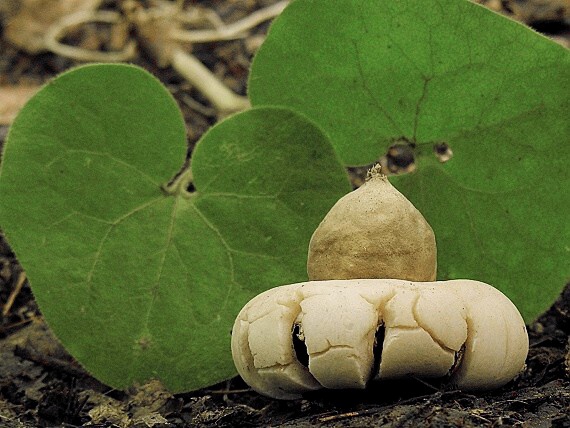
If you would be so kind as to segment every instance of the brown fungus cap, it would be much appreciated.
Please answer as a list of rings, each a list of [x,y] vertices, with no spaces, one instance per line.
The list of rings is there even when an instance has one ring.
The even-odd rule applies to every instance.
[[[331,209],[313,234],[309,246],[307,269],[310,280],[374,278],[390,278],[414,281],[432,281],[436,279],[437,263],[437,254],[435,237],[432,229],[425,219],[409,200],[391,185],[386,176],[380,173],[378,166],[369,171],[368,180],[358,189],[342,197]]]

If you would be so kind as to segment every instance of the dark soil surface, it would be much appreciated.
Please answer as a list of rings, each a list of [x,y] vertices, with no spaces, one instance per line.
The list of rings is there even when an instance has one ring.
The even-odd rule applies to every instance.
[[[412,378],[400,381],[380,382],[363,391],[318,392],[296,401],[281,401],[265,398],[253,392],[238,378],[192,393],[171,395],[157,383],[151,383],[126,391],[112,390],[91,377],[69,356],[45,326],[23,272],[8,244],[0,234],[0,427],[14,428],[47,426],[138,427],[232,427],[265,426],[299,427],[310,426],[345,427],[379,426],[384,427],[570,427],[570,283],[549,311],[528,327],[531,346],[525,370],[517,379],[499,390],[483,393],[467,393],[451,389],[445,385]],[[4,35],[7,20],[16,8],[0,1],[0,93],[6,85],[39,85],[78,62],[48,52],[30,53],[10,42]],[[267,29],[267,23],[257,26],[244,40],[197,44],[192,52],[238,94],[245,94],[248,67],[255,50]],[[204,98],[170,67],[159,67],[154,56],[143,49],[133,61],[155,74],[170,90],[178,101],[186,119],[190,153],[194,143],[216,120],[215,112]],[[556,33],[563,43],[568,43],[568,1],[491,1],[480,2],[536,26],[541,31]],[[233,0],[186,1],[211,8],[226,22],[232,22],[276,1]],[[77,32],[67,42],[78,45],[87,44],[85,33]],[[119,10],[121,1],[102,1],[104,9]],[[0,150],[9,126],[0,124]],[[103,39],[106,29],[95,26],[90,30]],[[153,2],[136,1],[145,5]]]
[[[295,401],[279,401],[263,397],[253,392],[238,378],[192,393],[172,395],[153,382],[125,392],[110,389],[89,376],[60,346],[46,327],[36,307],[29,287],[26,283],[18,294],[10,311],[0,322],[0,426],[10,428],[50,426],[145,427],[189,426],[208,427],[278,426],[287,427],[321,426],[334,427],[485,427],[508,426],[535,427],[570,427],[570,283],[552,308],[529,327],[530,349],[525,370],[517,379],[499,390],[483,393],[467,393],[417,379],[375,383],[367,391],[350,391],[320,392]],[[0,302],[7,302],[16,285],[21,270],[5,242],[0,240]]]

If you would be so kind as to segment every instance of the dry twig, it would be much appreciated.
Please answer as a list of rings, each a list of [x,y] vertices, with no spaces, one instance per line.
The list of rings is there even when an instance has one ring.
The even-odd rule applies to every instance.
[[[290,1],[281,1],[275,4],[254,12],[246,17],[231,24],[225,25],[212,30],[196,30],[190,31],[186,30],[174,29],[171,36],[173,40],[191,43],[201,43],[218,41],[233,40],[246,37],[248,31],[260,24],[279,15]]]
[[[18,276],[15,287],[10,294],[3,308],[2,313],[3,317],[7,316],[11,309],[17,297],[21,291],[26,280],[25,272],[21,271]]]
[[[120,22],[122,18],[120,14],[112,11],[81,11],[76,13],[66,16],[50,27],[45,36],[45,47],[49,50],[61,56],[84,62],[118,62],[127,61],[133,59],[136,53],[136,42],[133,40],[128,41],[123,50],[119,52],[106,52],[89,50],[64,44],[60,42],[68,32],[72,28],[85,23],[96,22],[112,24],[116,24]]]

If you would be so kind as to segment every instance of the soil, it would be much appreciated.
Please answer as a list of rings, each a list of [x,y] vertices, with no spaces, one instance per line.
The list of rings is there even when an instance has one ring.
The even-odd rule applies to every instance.
[[[263,397],[250,390],[239,377],[192,393],[171,395],[155,381],[123,392],[111,389],[91,377],[64,350],[46,327],[23,271],[8,244],[0,233],[0,427],[15,428],[47,426],[138,427],[231,427],[264,426],[298,427],[313,426],[342,427],[378,426],[387,427],[486,427],[509,426],[534,427],[570,427],[570,283],[564,290],[555,304],[528,328],[531,346],[524,373],[500,390],[482,393],[467,393],[452,389],[446,384],[411,378],[395,382],[378,382],[365,391],[321,392],[307,395],[303,400],[279,401]],[[0,4],[0,93],[5,86],[38,86],[77,62],[48,52],[29,53],[9,42],[4,35],[8,15],[15,12]],[[192,52],[238,94],[245,94],[248,68],[254,51],[268,28],[266,23],[255,28],[246,39],[196,45]],[[143,51],[132,61],[155,74],[172,91],[186,118],[190,154],[194,143],[216,120],[216,115],[206,99],[171,68],[158,66],[151,52]],[[566,45],[569,39],[569,8],[564,0],[547,2],[540,0],[534,10],[532,1],[480,1],[488,6],[537,26],[540,31],[552,31]],[[200,6],[214,9],[225,22],[231,22],[275,1],[220,0],[199,2]],[[76,33],[67,42],[79,44],[86,43],[84,34]],[[102,1],[105,9],[119,10],[119,1]],[[9,126],[0,124],[0,151]],[[107,29],[95,25],[91,31],[103,37]],[[359,170],[355,170],[354,182],[357,186]]]

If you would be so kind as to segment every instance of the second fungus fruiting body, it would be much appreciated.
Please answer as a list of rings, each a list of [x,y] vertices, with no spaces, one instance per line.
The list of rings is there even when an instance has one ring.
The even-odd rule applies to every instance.
[[[305,392],[322,388],[363,388],[372,380],[407,376],[448,378],[451,383],[465,390],[495,389],[513,379],[523,368],[528,350],[528,338],[522,317],[509,299],[496,289],[482,282],[467,280],[417,283],[391,279],[363,279],[307,282],[282,286],[267,291],[254,298],[242,309],[235,322],[232,334],[232,353],[237,370],[244,380],[259,393],[279,399],[297,399]]]
[[[376,278],[395,278],[413,281],[432,281],[436,279],[437,264],[436,243],[433,231],[422,215],[409,200],[391,185],[386,176],[373,169],[368,180],[358,189],[346,195],[337,202],[325,217],[312,236],[309,246],[307,267],[309,280]]]

